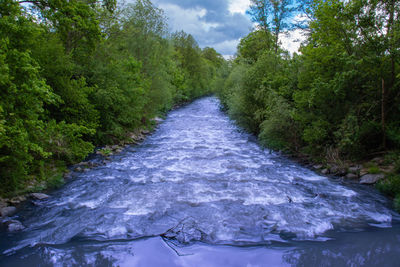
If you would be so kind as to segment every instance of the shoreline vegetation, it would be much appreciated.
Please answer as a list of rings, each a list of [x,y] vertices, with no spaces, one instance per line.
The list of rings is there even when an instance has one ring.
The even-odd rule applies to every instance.
[[[251,0],[251,5],[248,13],[257,24],[258,28],[240,40],[235,58],[230,62],[229,69],[224,86],[217,88],[217,94],[221,101],[223,108],[241,127],[257,136],[261,144],[273,150],[279,150],[294,156],[321,173],[343,176],[349,179],[359,179],[363,183],[375,184],[378,189],[394,200],[394,208],[400,212],[400,19],[400,7],[396,1],[364,1],[360,0],[342,1],[283,1]],[[301,45],[299,52],[292,55],[281,47],[280,42],[286,31],[302,29],[306,39]],[[296,21],[298,12],[303,12],[304,20]]]

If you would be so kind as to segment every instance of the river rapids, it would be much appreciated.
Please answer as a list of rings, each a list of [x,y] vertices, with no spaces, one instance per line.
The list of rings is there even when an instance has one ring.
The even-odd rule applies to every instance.
[[[158,129],[140,145],[128,147],[106,164],[82,173],[74,173],[73,178],[61,189],[52,193],[51,198],[28,205],[15,216],[28,228],[18,233],[0,232],[0,266],[231,266],[377,266],[396,266],[400,251],[400,236],[399,217],[391,210],[389,202],[373,188],[320,175],[274,152],[259,146],[255,137],[242,131],[220,110],[218,99],[207,96],[170,113]],[[101,161],[94,156],[91,161]]]

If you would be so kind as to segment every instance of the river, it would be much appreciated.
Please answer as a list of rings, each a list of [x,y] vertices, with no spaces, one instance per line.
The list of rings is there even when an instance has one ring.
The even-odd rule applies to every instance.
[[[76,173],[63,188],[51,194],[51,198],[28,205],[15,216],[28,228],[18,233],[0,233],[0,266],[398,266],[400,251],[400,230],[399,217],[390,207],[390,203],[373,188],[335,178],[324,177],[258,145],[255,137],[240,130],[219,108],[219,101],[213,97],[206,97],[170,113],[158,129],[140,145],[128,147],[106,164],[82,173]]]

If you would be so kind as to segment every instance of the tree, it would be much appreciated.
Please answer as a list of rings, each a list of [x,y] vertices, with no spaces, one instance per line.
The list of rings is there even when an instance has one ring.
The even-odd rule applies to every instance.
[[[292,28],[292,26],[288,20],[293,16],[293,12],[297,9],[293,5],[292,0],[251,0],[251,4],[248,13],[252,18],[253,22],[258,23],[259,28],[265,32],[271,32],[273,35],[275,53],[279,52],[278,51],[279,45],[279,34],[284,31]]]

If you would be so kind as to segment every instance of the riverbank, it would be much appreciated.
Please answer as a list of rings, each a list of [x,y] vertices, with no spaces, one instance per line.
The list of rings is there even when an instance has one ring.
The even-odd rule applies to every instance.
[[[393,200],[393,208],[398,212],[400,212],[400,177],[399,173],[400,169],[400,164],[398,152],[386,152],[370,159],[364,159],[356,161],[346,160],[340,159],[338,155],[324,159],[315,160],[312,156],[299,153],[283,153],[287,157],[313,170],[322,175],[340,177],[343,179],[357,183],[376,187],[381,192],[391,199]]]
[[[134,131],[127,134],[125,139],[117,143],[96,148],[84,161],[68,166],[61,164],[58,166],[54,166],[44,180],[39,181],[32,179],[23,190],[21,190],[8,197],[0,197],[0,228],[12,232],[23,230],[25,227],[17,220],[11,218],[20,208],[25,206],[27,202],[41,201],[50,197],[49,194],[54,190],[60,188],[69,180],[73,178],[75,174],[89,171],[91,169],[106,164],[111,161],[111,156],[121,153],[126,147],[140,144],[145,140],[147,136],[153,133],[157,129],[158,125],[165,120],[161,117],[155,117],[150,120],[146,127],[139,128]],[[184,101],[173,106],[168,112],[184,107],[193,101]],[[100,160],[93,161],[91,158],[101,156]]]
[[[43,181],[33,181],[23,190],[7,198],[0,197],[0,228],[9,232],[15,232],[25,229],[25,226],[19,221],[12,218],[20,208],[25,206],[28,201],[33,202],[45,200],[49,198],[49,194],[55,189],[62,187],[67,181],[73,178],[74,174],[88,171],[93,168],[106,164],[111,160],[111,156],[122,152],[126,147],[139,144],[145,140],[147,136],[156,130],[158,125],[164,121],[161,117],[156,117],[151,120],[150,127],[142,128],[128,134],[126,139],[114,145],[107,145],[103,147],[96,148],[92,154],[88,156],[85,160],[79,163],[66,167],[55,168],[52,172],[57,173],[56,177],[50,177]],[[100,156],[102,159],[96,161],[90,160],[95,155]],[[181,107],[181,105],[177,105],[173,109]]]

